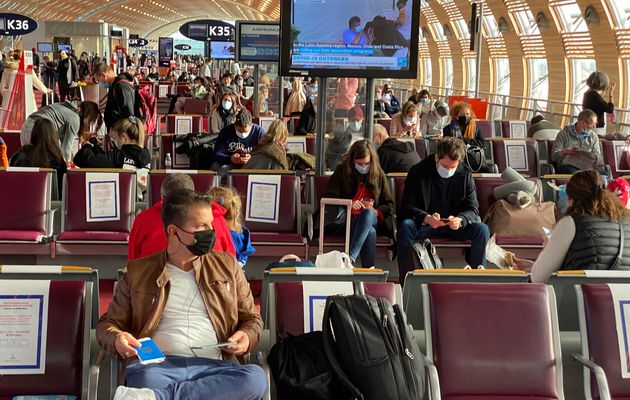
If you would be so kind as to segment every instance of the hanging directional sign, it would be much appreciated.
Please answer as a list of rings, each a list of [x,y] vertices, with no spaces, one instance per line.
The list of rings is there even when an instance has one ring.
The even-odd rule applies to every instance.
[[[128,39],[129,47],[143,47],[147,45],[148,45],[149,41],[147,39],[143,38],[138,38],[134,39]]]
[[[17,14],[7,13],[0,13],[0,35],[5,35],[14,36],[27,34],[36,30],[38,25],[36,21],[26,16],[21,15]]]
[[[178,50],[186,51],[191,49],[191,46],[187,44],[178,44],[173,47]]]

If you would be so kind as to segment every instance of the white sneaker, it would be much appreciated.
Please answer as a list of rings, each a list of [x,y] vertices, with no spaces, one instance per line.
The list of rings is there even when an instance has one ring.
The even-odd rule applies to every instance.
[[[144,388],[140,389],[136,388],[131,388],[123,386],[119,386],[117,389],[113,400],[156,400],[155,394],[153,390]]]

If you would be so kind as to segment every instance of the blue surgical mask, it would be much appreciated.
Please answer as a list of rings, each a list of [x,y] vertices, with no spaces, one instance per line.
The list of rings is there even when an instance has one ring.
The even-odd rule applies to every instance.
[[[428,98],[422,98],[421,101],[422,103],[427,104],[429,103],[430,99]]]
[[[356,33],[360,33],[361,31],[361,27],[360,25],[356,27],[355,26],[354,30]]]
[[[362,175],[366,175],[369,172],[370,168],[370,164],[364,165],[362,165],[355,163],[355,169],[358,173]]]
[[[456,171],[456,169],[447,169],[440,165],[437,166],[437,171],[440,176],[441,177],[445,179],[451,178],[455,173]]]
[[[359,131],[361,128],[361,123],[360,121],[357,121],[353,122],[349,122],[349,124],[348,125],[351,130],[355,131]]]
[[[105,89],[109,89],[109,84],[105,82],[101,82],[99,85],[100,88]]]

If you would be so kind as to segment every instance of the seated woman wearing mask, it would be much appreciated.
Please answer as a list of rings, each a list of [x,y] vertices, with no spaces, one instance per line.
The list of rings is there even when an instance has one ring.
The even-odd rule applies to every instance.
[[[233,94],[229,93],[225,93],[221,98],[221,103],[217,105],[211,116],[211,134],[218,134],[224,127],[234,123],[236,114],[239,108],[235,106],[236,102],[235,102]]]
[[[273,116],[273,112],[270,110],[268,105],[269,89],[266,85],[261,85],[259,90],[258,101],[258,115],[262,117],[266,117]]]
[[[393,203],[386,177],[380,166],[379,160],[371,143],[364,139],[353,144],[348,152],[343,156],[341,164],[336,168],[326,187],[324,197],[352,199],[352,212],[349,255],[353,264],[360,255],[362,267],[371,267],[375,265],[375,258],[377,231],[379,227],[386,229],[385,221],[392,213]]]
[[[420,137],[419,125],[418,110],[416,105],[412,102],[406,102],[399,113],[395,114],[392,118],[390,129],[390,137],[404,137],[406,136],[415,138]]]
[[[485,141],[481,132],[475,121],[475,116],[469,103],[463,102],[457,102],[453,104],[450,112],[451,118],[451,123],[443,128],[443,136],[462,139],[466,145],[467,151],[467,155],[464,162],[467,168],[472,172],[489,173],[493,172],[493,169],[485,164],[485,159],[481,152],[485,149]]]

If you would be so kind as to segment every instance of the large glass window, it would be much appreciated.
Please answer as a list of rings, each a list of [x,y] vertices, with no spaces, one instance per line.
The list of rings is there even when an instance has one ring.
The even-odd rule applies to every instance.
[[[433,85],[432,74],[432,63],[430,58],[423,58],[422,60],[424,68],[424,81],[423,86],[431,86]]]
[[[509,59],[505,58],[498,58],[494,60],[495,64],[496,72],[496,93],[502,95],[509,95],[510,91],[510,72]]]
[[[575,3],[555,7],[556,10],[560,18],[563,28],[562,26],[564,32],[587,32],[588,28],[584,19],[581,13],[579,6]]]
[[[608,0],[611,7],[613,11],[615,22],[616,28],[626,29],[630,29],[630,5],[627,0]]]
[[[447,96],[452,93],[453,81],[453,62],[452,58],[444,58],[442,61],[443,73],[444,78],[443,87],[445,88],[442,94]]]
[[[626,112],[621,114],[620,118],[622,123],[627,126],[620,126],[619,130],[626,135],[630,134],[630,112]],[[630,108],[630,88],[627,87],[625,90],[625,109]],[[624,60],[624,66],[626,79],[630,79],[630,60]]]
[[[595,60],[590,60],[574,59],[572,62],[572,89],[573,97],[572,102],[581,104],[583,96],[587,89],[586,82],[589,75],[596,70],[596,64]]]
[[[530,10],[524,10],[526,11],[521,11],[514,13],[520,30],[522,35],[535,35],[540,34],[540,32],[533,15]]]
[[[438,23],[433,23],[432,25],[434,33],[435,33],[435,40],[438,41],[442,41],[447,40],[445,34],[444,35],[444,30],[442,25]]]
[[[468,38],[471,36],[470,35],[467,23],[462,19],[461,18],[454,21],[456,26],[459,33],[459,37],[462,38]]]
[[[466,89],[467,91],[471,92],[470,94],[474,95],[476,80],[476,59],[468,58],[470,59],[466,59],[467,76]]]
[[[501,35],[499,31],[498,26],[496,22],[496,20],[493,15],[485,15],[483,18],[483,23],[487,33],[489,37],[497,37]]]
[[[529,59],[530,97],[534,99],[528,102],[528,108],[537,111],[546,111],[547,105],[549,81],[548,80],[548,67],[546,59]]]

